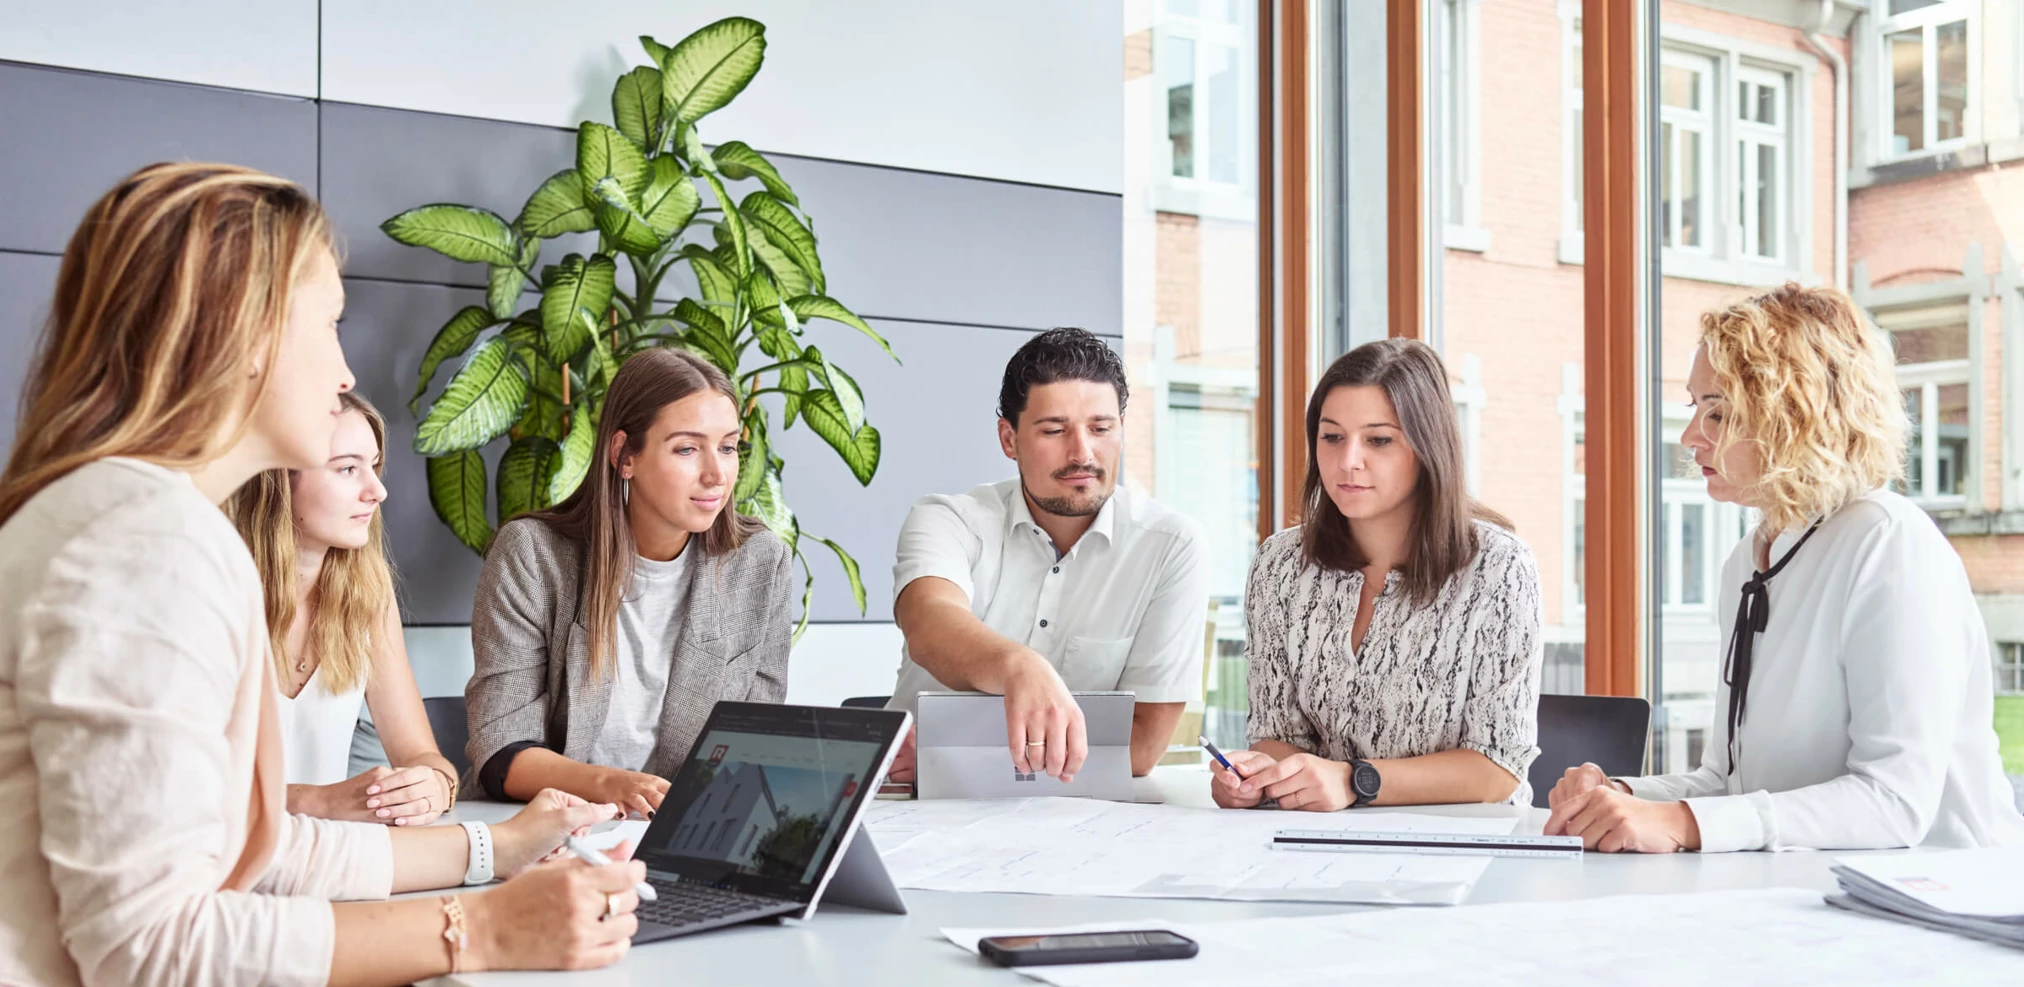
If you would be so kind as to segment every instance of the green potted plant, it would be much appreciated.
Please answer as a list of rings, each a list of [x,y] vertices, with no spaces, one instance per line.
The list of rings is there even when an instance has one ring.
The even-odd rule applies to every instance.
[[[612,92],[613,127],[587,120],[578,127],[575,165],[545,179],[514,220],[464,204],[431,204],[404,211],[381,226],[394,240],[488,267],[487,305],[461,309],[439,330],[421,360],[411,409],[420,417],[413,448],[426,457],[430,499],[441,521],[466,545],[482,555],[494,533],[487,486],[496,494],[497,523],[560,501],[576,489],[589,468],[603,396],[621,362],[644,347],[675,346],[693,351],[720,367],[735,384],[742,416],[741,467],[732,498],[737,510],[761,519],[789,544],[805,575],[800,632],[806,627],[815,577],[801,548],[816,541],[836,553],[861,613],[867,601],[856,561],[838,542],[802,531],[785,495],[784,461],[773,444],[775,424],[762,394],[781,396],[781,431],[802,423],[833,448],[861,484],[869,484],[878,467],[882,444],[857,383],[810,340],[809,323],[823,319],[862,333],[892,356],[891,346],[868,324],[829,295],[811,222],[792,189],[765,156],[738,140],[706,147],[697,123],[733,100],[760,70],[766,45],[762,23],[734,16],[708,25],[669,48],[644,35],[640,40],[653,63],[620,75]],[[541,265],[542,242],[560,235],[595,231],[598,249]],[[666,306],[656,299],[678,264],[693,272],[697,293]],[[442,365],[462,356],[462,364],[424,414],[421,402]],[[490,470],[481,449],[504,435],[511,441]],[[518,311],[529,282],[540,289],[539,304]]]

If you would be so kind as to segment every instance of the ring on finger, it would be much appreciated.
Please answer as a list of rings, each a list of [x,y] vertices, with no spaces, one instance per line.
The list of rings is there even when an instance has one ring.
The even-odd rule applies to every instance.
[[[1028,741],[1025,746],[1030,747],[1043,747],[1047,746],[1046,741]]]
[[[606,907],[604,914],[599,916],[598,921],[605,921],[620,915],[620,895],[616,893],[606,893]]]
[[[1301,806],[1304,800],[1302,794],[1297,791],[1291,794],[1294,806],[1297,808]]]

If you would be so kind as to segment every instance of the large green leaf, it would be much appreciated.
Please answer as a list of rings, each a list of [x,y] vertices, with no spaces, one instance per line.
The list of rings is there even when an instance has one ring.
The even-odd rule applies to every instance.
[[[529,394],[524,411],[509,432],[516,440],[526,436],[542,436],[558,441],[562,436],[568,409],[561,400],[565,377],[561,366],[546,359],[536,347],[527,347],[515,351],[530,380]]]
[[[517,238],[504,219],[487,210],[455,204],[432,204],[405,211],[384,222],[380,228],[395,240],[406,245],[428,248],[460,261],[512,265],[520,254]]]
[[[663,105],[663,84],[660,71],[652,67],[639,67],[620,77],[613,89],[612,104],[615,127],[643,150],[653,151],[658,143]]]
[[[495,317],[503,320],[512,317],[518,309],[519,300],[526,283],[526,271],[531,270],[539,258],[541,242],[539,238],[527,238],[522,241],[519,265],[491,265],[488,274],[488,306]]]
[[[745,439],[741,442],[739,471],[733,494],[733,504],[743,503],[757,493],[769,471],[769,443],[763,424],[763,414],[755,417]]]
[[[829,539],[819,537],[815,539],[830,548],[836,555],[843,569],[852,591],[854,600],[861,614],[866,613],[867,595],[856,560],[840,545]]]
[[[678,303],[674,312],[674,317],[692,327],[681,336],[685,347],[703,356],[729,375],[735,375],[739,364],[737,350],[721,319],[691,299],[684,298]]]
[[[767,469],[753,497],[740,508],[742,512],[759,519],[785,540],[796,527],[794,516],[787,505],[778,470]]]
[[[561,449],[553,440],[541,436],[528,436],[513,442],[500,461],[497,481],[498,515],[501,525],[521,514],[547,508],[553,480],[562,458]]]
[[[484,459],[477,450],[465,450],[429,458],[426,467],[430,501],[440,519],[462,543],[482,556],[488,548],[494,533],[486,511],[486,493],[487,481]]]
[[[706,301],[721,305],[729,305],[737,294],[736,282],[727,270],[710,251],[695,243],[683,247],[682,255],[690,264],[696,277],[700,294]]]
[[[694,126],[685,124],[680,127],[680,142],[684,156],[692,167],[704,173],[716,173],[718,168],[713,155],[702,142],[699,132]]]
[[[639,211],[651,228],[663,239],[684,228],[695,216],[700,206],[700,196],[686,174],[671,156],[652,159],[650,183],[641,198]]]
[[[749,235],[743,218],[727,193],[720,179],[715,174],[705,173],[703,177],[712,189],[717,204],[723,211],[719,229],[725,231],[728,236],[732,254],[732,272],[741,278],[751,274],[750,253],[748,245]]]
[[[845,423],[851,433],[855,434],[864,424],[864,408],[863,397],[854,380],[833,367],[817,347],[810,346],[803,351],[804,359],[820,366],[823,378],[836,398]]]
[[[773,278],[781,293],[790,297],[809,293],[813,287],[807,275],[787,253],[776,247],[764,235],[751,239],[751,246],[754,254]]]
[[[766,45],[763,24],[745,17],[730,17],[703,27],[674,46],[663,59],[664,96],[672,118],[691,123],[729,103],[744,89],[762,65]]]
[[[802,399],[802,415],[809,426],[836,451],[860,483],[868,485],[878,466],[881,450],[880,435],[874,426],[867,424],[853,433],[848,427],[843,411],[835,392],[819,389],[808,392]]]
[[[644,35],[638,37],[645,51],[656,66],[662,65],[666,60],[668,53],[672,50],[667,46],[662,44],[650,36]]]
[[[418,373],[418,385],[409,404],[411,413],[419,413],[420,400],[426,392],[443,360],[461,355],[469,349],[483,331],[498,322],[486,309],[476,306],[468,306],[455,314],[438,332],[423,355]]]
[[[727,179],[740,180],[757,177],[772,195],[790,205],[799,208],[798,198],[776,169],[764,156],[741,141],[731,141],[717,146],[712,154],[718,169]]]
[[[550,238],[566,233],[585,232],[596,228],[592,202],[585,197],[583,176],[575,169],[567,169],[551,176],[530,196],[515,224],[525,237]]]
[[[649,166],[641,149],[616,129],[591,121],[584,121],[579,128],[576,164],[586,190],[593,193],[598,180],[609,177],[616,180],[623,190],[626,201],[636,203],[649,181]]]
[[[615,288],[616,266],[612,258],[597,253],[587,259],[572,252],[565,257],[544,280],[540,309],[544,335],[544,351],[551,361],[559,363],[569,360],[588,342],[593,327],[603,322]],[[589,312],[588,324],[580,315]]]
[[[643,258],[651,255],[658,250],[663,239],[636,210],[615,179],[607,177],[592,185],[591,192],[596,201],[595,212],[599,228],[610,242],[626,253]]]
[[[787,305],[801,319],[825,318],[840,322],[855,328],[879,344],[886,353],[894,358],[896,363],[900,362],[887,341],[863,320],[833,298],[810,295],[788,299]]]
[[[789,292],[789,294],[824,294],[825,288],[815,237],[786,206],[767,192],[754,192],[741,203],[740,211],[750,227],[758,230],[770,244],[786,253],[807,276],[811,290],[807,292]]]
[[[414,445],[415,452],[428,456],[481,447],[505,432],[521,414],[528,395],[528,379],[519,363],[509,358],[509,345],[496,337],[479,345],[418,425]]]
[[[783,396],[783,428],[791,427],[799,414],[801,406],[801,395],[809,389],[809,377],[805,366],[797,363],[782,367],[777,385],[786,392]]]
[[[595,451],[595,438],[598,424],[586,398],[571,411],[569,432],[561,444],[561,457],[551,484],[550,503],[559,503],[571,495],[584,480]]]
[[[781,297],[769,273],[764,270],[753,270],[745,279],[746,291],[754,320],[764,325],[787,329],[786,317],[782,314]]]

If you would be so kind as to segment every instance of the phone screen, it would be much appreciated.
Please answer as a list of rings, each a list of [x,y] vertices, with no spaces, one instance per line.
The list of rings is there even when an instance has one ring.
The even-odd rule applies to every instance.
[[[1134,931],[1130,932],[1073,934],[1038,936],[1009,936],[991,937],[988,941],[1004,951],[1043,952],[1063,950],[1114,948],[1129,948],[1173,945],[1189,942],[1185,938],[1174,933],[1162,931]]]

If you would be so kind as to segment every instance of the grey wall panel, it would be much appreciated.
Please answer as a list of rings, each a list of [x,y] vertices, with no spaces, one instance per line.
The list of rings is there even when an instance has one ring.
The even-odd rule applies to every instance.
[[[322,201],[347,244],[346,272],[360,276],[484,287],[485,266],[454,261],[428,250],[397,244],[378,228],[383,221],[406,209],[430,203],[450,202],[487,208],[511,221],[543,179],[574,164],[575,133],[554,128],[337,103],[322,104]],[[552,241],[544,257],[551,262],[568,250],[595,250],[595,237],[584,233]]]
[[[18,408],[28,364],[47,316],[60,262],[59,258],[43,255],[0,252],[0,460],[12,446]]]
[[[938,322],[1039,328],[1072,323],[1109,336],[1121,333],[1121,200],[1118,196],[780,156],[775,159],[814,219],[832,294],[863,315]],[[323,105],[322,198],[347,242],[349,273],[362,276],[482,287],[484,268],[391,242],[377,226],[401,210],[432,202],[457,202],[488,208],[511,220],[540,181],[574,161],[574,132],[530,125],[340,104]],[[544,261],[596,247],[590,234],[553,241],[544,251]]]
[[[928,493],[960,493],[978,484],[1016,476],[1016,466],[1002,455],[996,437],[996,395],[1003,367],[1015,349],[1033,336],[1032,332],[935,324],[875,322],[906,362],[897,366],[861,335],[837,333],[817,341],[854,376],[866,394],[868,419],[880,430],[883,445],[881,467],[869,486],[860,486],[833,451],[802,424],[774,437],[787,466],[784,476],[787,496],[806,532],[837,540],[857,559],[867,591],[868,611],[861,618],[849,596],[841,567],[830,551],[815,542],[803,546],[818,578],[812,619],[827,621],[890,620],[894,550],[899,528],[914,500]]]
[[[315,188],[317,107],[311,100],[0,63],[0,134],[8,135],[6,153],[0,153],[0,187],[11,191],[0,199],[0,249],[61,252],[86,208],[117,181],[142,165],[164,160],[221,161],[261,169]]]
[[[347,278],[346,315],[341,336],[346,358],[357,382],[356,390],[374,403],[386,417],[389,433],[386,478],[388,497],[383,507],[388,547],[397,570],[405,619],[414,623],[467,623],[480,566],[478,558],[444,529],[429,503],[424,459],[412,451],[416,420],[407,407],[420,359],[437,328],[462,306],[483,303],[483,291]],[[438,373],[438,388],[458,364],[454,363]],[[498,449],[490,450],[495,466]]]

